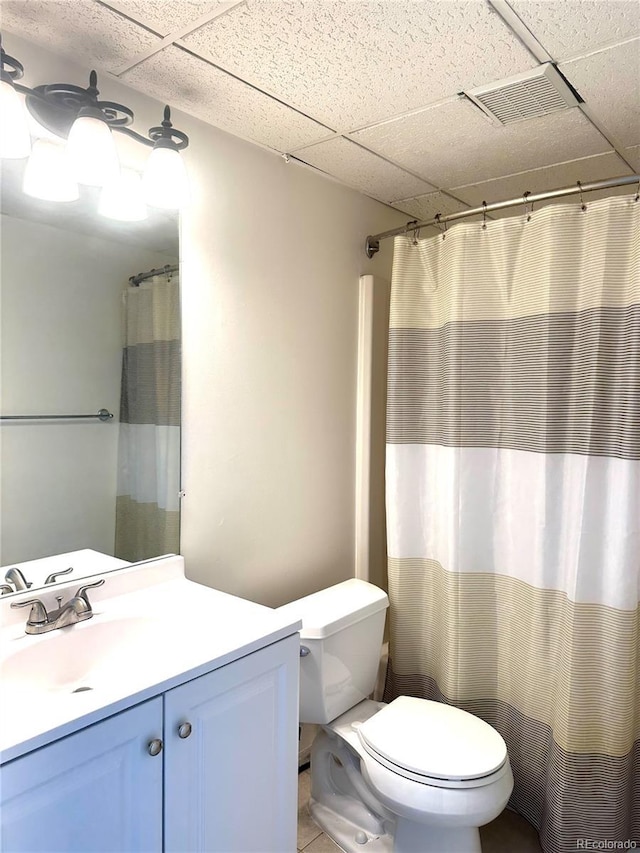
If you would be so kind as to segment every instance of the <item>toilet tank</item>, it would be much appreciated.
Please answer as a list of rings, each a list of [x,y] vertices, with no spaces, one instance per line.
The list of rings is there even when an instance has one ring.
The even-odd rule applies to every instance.
[[[357,579],[351,579],[285,605],[283,609],[302,621],[300,671],[300,723],[328,723],[366,698],[373,692],[378,671],[388,598],[385,592],[373,585]]]

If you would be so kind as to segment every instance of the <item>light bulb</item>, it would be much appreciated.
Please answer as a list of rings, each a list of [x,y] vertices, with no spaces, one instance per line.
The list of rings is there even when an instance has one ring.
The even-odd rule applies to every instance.
[[[34,144],[24,172],[23,185],[24,192],[34,197],[48,201],[67,202],[76,200],[79,196],[78,187],[71,176],[69,171],[64,144],[58,143],[45,139],[37,139]]]
[[[69,132],[66,146],[68,159],[73,176],[77,182],[85,185],[102,187],[117,179],[119,166],[115,143],[110,129],[105,121],[94,116],[80,115],[74,122]]]
[[[98,209],[100,214],[106,217],[122,221],[140,221],[147,218],[147,210],[143,197],[142,179],[138,173],[131,169],[121,168],[118,178],[103,188]]]
[[[7,79],[3,79],[0,83],[0,157],[15,159],[28,157],[31,149],[31,145],[26,112],[23,102],[18,93]]]
[[[145,200],[150,206],[167,209],[178,209],[186,202],[188,195],[188,180],[185,166],[179,151],[172,147],[162,145],[154,147],[148,159],[143,177]]]

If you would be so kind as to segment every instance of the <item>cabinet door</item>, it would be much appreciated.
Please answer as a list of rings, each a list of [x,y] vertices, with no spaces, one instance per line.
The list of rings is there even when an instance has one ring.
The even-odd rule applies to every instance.
[[[298,686],[299,639],[297,634],[165,693],[165,850],[169,853],[292,853],[296,850]],[[190,723],[191,733],[182,739],[179,735],[179,727]]]
[[[151,738],[162,738],[162,698],[156,698],[3,765],[1,771],[1,848],[4,853],[133,853],[162,850],[162,775],[163,753],[151,757],[147,748]]]

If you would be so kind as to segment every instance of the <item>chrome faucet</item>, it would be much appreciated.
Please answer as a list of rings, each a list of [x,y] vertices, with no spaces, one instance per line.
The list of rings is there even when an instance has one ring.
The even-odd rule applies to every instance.
[[[16,591],[24,591],[31,587],[32,584],[27,581],[21,570],[16,567],[12,567],[5,573],[5,580],[13,585]]]
[[[56,597],[58,608],[49,612],[41,600],[37,599],[31,599],[26,601],[11,603],[12,608],[31,606],[31,610],[28,617],[25,630],[26,634],[41,634],[77,623],[92,618],[93,612],[87,594],[88,589],[98,587],[105,583],[104,578],[95,582],[81,586],[76,593],[66,604],[62,607],[62,597]]]

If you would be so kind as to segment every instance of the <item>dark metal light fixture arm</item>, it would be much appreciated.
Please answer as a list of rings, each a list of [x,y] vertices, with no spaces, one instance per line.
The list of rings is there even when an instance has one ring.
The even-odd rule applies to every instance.
[[[181,150],[187,147],[189,143],[188,136],[184,133],[174,128],[171,121],[171,111],[169,105],[165,105],[163,120],[161,126],[153,127],[149,129],[149,136],[153,143],[160,143],[160,147],[170,147],[176,150]]]
[[[0,72],[3,79],[7,78],[14,83],[23,76],[24,68],[20,62],[7,54],[2,46],[2,39],[0,33]],[[5,69],[5,65],[9,65],[9,70]]]
[[[176,150],[184,150],[189,144],[188,136],[171,125],[169,107],[165,106],[162,126],[150,128],[147,137],[129,128],[134,119],[134,113],[129,107],[115,102],[98,100],[97,75],[95,69],[90,72],[88,88],[83,88],[72,84],[62,83],[47,84],[31,88],[17,82],[23,76],[24,68],[20,62],[6,53],[2,47],[0,34],[0,75],[25,97],[28,109],[43,126],[58,136],[66,137],[72,124],[78,115],[93,115],[104,120],[111,129],[124,134],[148,147],[170,147]]]
[[[113,130],[128,136],[145,145],[152,148],[155,144],[153,140],[143,136],[129,127],[114,125],[116,126],[110,125]]]

